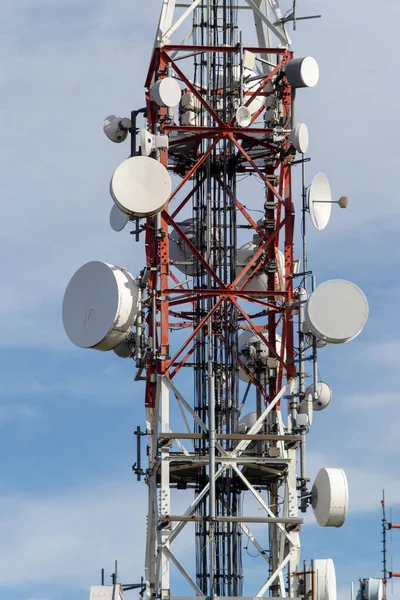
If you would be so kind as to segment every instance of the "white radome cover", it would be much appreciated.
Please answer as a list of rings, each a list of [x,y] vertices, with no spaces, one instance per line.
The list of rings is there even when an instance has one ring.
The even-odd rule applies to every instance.
[[[150,91],[150,99],[156,102],[161,107],[167,107],[172,108],[179,104],[182,95],[180,86],[177,80],[171,77],[164,77],[166,78],[159,79],[152,87]]]
[[[329,385],[325,382],[319,381],[317,384],[317,392],[318,398],[316,401],[314,398],[314,384],[312,384],[306,388],[305,392],[305,396],[311,395],[313,400],[313,410],[320,411],[327,407],[330,402],[332,398],[332,391]]]
[[[118,206],[114,204],[111,209],[109,219],[111,228],[115,231],[119,232],[125,227],[129,220],[129,215],[121,211]]]
[[[105,351],[113,349],[127,337],[134,322],[138,311],[137,302],[137,290],[135,280],[129,272],[120,267],[97,261],[92,261],[82,266],[71,278],[64,295],[62,314],[64,329],[71,342],[82,348],[91,348]]]
[[[112,177],[110,185],[110,192],[114,201],[121,211],[133,217],[147,217],[155,215],[163,209],[166,204],[171,193],[172,184],[170,176],[166,168],[159,162],[153,158],[142,156],[134,156],[123,161],[117,168]]]
[[[305,325],[306,333],[312,333],[318,339],[330,343],[345,343],[355,338],[362,330],[368,318],[368,301],[360,288],[351,282],[340,279],[334,279],[322,283],[312,293],[306,306],[305,315]]]
[[[312,571],[315,572],[315,578],[314,580],[316,589],[315,592],[315,596],[316,600],[337,600],[337,589],[335,567],[332,559],[313,559],[311,566]]]
[[[313,57],[308,56],[303,58],[295,58],[289,61],[286,67],[286,75],[290,85],[296,88],[309,87],[313,87],[318,83],[319,77],[319,68],[317,62]]]
[[[122,120],[121,116],[114,115],[110,115],[105,118],[103,126],[103,130],[107,137],[113,142],[118,143],[125,141],[128,135],[128,130],[120,128],[119,124]]]
[[[383,600],[383,583],[382,579],[370,578],[366,580],[365,588],[367,600]]]
[[[344,471],[338,468],[321,468],[317,475],[312,490],[312,505],[315,517],[319,525],[323,527],[341,527],[346,518],[348,507],[348,489],[347,478]]]
[[[313,180],[309,190],[309,209],[311,221],[315,228],[320,231],[324,229],[328,224],[330,219],[332,206],[331,202],[332,196],[329,181],[325,174],[321,173],[318,173]]]
[[[291,142],[294,146],[297,152],[304,154],[307,152],[309,144],[309,134],[307,126],[303,123],[298,123],[295,127],[291,132],[290,137]]]

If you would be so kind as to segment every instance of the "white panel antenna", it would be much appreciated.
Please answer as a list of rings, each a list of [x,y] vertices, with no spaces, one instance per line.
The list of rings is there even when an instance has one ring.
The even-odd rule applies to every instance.
[[[313,398],[311,394],[307,393],[307,389],[305,393],[305,397],[301,402],[299,408],[299,414],[303,415],[307,415],[308,423],[311,427],[313,420]]]

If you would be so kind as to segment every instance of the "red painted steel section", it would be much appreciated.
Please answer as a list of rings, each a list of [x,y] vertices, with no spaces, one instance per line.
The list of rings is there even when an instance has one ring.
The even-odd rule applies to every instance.
[[[154,131],[157,119],[162,133],[172,132],[192,134],[183,139],[187,142],[200,142],[208,138],[211,142],[206,152],[195,157],[194,163],[173,191],[168,205],[159,217],[158,228],[154,226],[156,219],[148,219],[146,231],[146,264],[150,272],[147,287],[147,296],[153,299],[154,312],[148,309],[147,322],[149,332],[155,331],[157,339],[153,341],[154,349],[146,366],[146,406],[155,407],[157,374],[165,374],[173,378],[186,363],[195,350],[195,337],[202,330],[205,338],[207,324],[222,303],[232,303],[237,309],[241,327],[257,333],[278,365],[277,373],[268,380],[268,393],[240,360],[240,366],[265,399],[271,399],[282,386],[284,374],[291,378],[297,373],[294,361],[294,334],[292,308],[293,296],[293,257],[294,211],[291,189],[291,165],[284,159],[263,167],[258,166],[243,146],[243,140],[250,142],[253,134],[272,134],[272,129],[256,127],[238,128],[232,121],[224,123],[177,64],[177,57],[172,58],[168,52],[211,52],[239,53],[240,47],[228,47],[168,45],[155,49],[146,81],[146,102],[149,131]],[[266,186],[266,230],[260,229],[239,198],[231,197],[240,212],[259,236],[259,248],[230,286],[226,287],[179,225],[181,213],[202,183],[193,184],[191,179],[223,138],[229,138],[248,164],[238,166],[238,172],[257,173]],[[181,126],[167,120],[167,109],[159,108],[149,99],[149,89],[158,78],[166,76],[168,66],[194,95],[216,123],[214,127]],[[169,226],[173,227],[196,258],[213,278],[213,289],[189,290],[183,287],[171,269],[169,258]],[[284,236],[285,290],[281,290],[274,272],[268,274],[269,292],[246,292],[244,288],[267,260],[275,259],[281,232]],[[258,54],[274,54],[280,57],[279,64],[261,81],[256,90],[247,93],[245,105],[249,106],[258,95],[266,95],[263,89],[286,65],[293,54],[285,49],[244,47],[243,49]],[[192,322],[192,312],[171,312],[170,307],[182,304],[192,304],[205,297],[214,297],[213,307],[196,326]],[[169,330],[176,327],[192,330],[171,358]],[[284,116],[290,118],[291,90],[282,73]],[[240,305],[239,299],[267,309],[252,316]],[[276,327],[282,324],[282,345],[280,354],[276,351],[275,339]],[[185,186],[190,187],[171,214],[170,204]],[[253,318],[266,314],[265,325],[254,324]],[[268,149],[279,147],[260,139],[260,145]],[[160,157],[161,163],[168,167],[168,158],[165,150]],[[171,142],[171,150],[181,142],[180,138]],[[225,189],[219,179],[220,188],[227,194],[232,193]],[[261,109],[252,118],[253,123],[261,113]],[[283,149],[290,147],[287,140],[283,145]],[[268,297],[267,302],[257,296]],[[260,332],[267,329],[268,336]],[[172,323],[169,318],[179,319]]]

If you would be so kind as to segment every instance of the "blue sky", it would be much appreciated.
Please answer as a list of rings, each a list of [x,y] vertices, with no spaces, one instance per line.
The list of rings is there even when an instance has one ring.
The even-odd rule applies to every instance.
[[[101,566],[110,569],[118,557],[122,579],[136,581],[142,575],[145,517],[145,486],[137,483],[130,470],[135,458],[134,428],[144,422],[142,386],[133,382],[133,365],[106,353],[78,350],[67,341],[61,326],[62,295],[71,275],[88,260],[103,260],[125,266],[135,274],[143,264],[143,250],[127,233],[117,234],[110,229],[108,183],[113,170],[128,154],[127,146],[109,144],[102,132],[102,119],[112,112],[123,114],[143,105],[143,85],[158,15],[159,1],[4,0],[0,19],[2,67],[0,74],[2,221],[0,242],[3,256],[1,312],[0,471],[0,596],[12,600],[87,600],[89,585],[98,581]],[[333,402],[325,412],[315,415],[313,429],[308,438],[310,476],[323,466],[342,466],[349,476],[350,513],[343,529],[327,531],[308,521],[301,540],[306,558],[334,557],[342,600],[349,580],[380,574],[379,500],[382,488],[400,521],[398,390],[399,354],[398,278],[399,252],[397,243],[400,215],[397,193],[397,120],[399,87],[396,71],[398,1],[386,0],[384,16],[371,1],[302,0],[298,11],[303,14],[323,13],[323,20],[301,23],[293,37],[295,54],[316,56],[322,73],[317,88],[299,93],[298,119],[307,123],[310,133],[308,180],[319,171],[327,172],[335,196],[348,194],[350,202],[347,211],[334,210],[329,226],[323,233],[309,230],[309,260],[319,282],[336,276],[351,279],[366,291],[370,304],[370,319],[361,336],[350,344],[320,351],[320,376],[333,387]],[[400,536],[393,535],[394,564],[400,569]],[[249,559],[250,572],[261,572],[259,559]],[[192,546],[190,536],[185,537],[184,548]]]

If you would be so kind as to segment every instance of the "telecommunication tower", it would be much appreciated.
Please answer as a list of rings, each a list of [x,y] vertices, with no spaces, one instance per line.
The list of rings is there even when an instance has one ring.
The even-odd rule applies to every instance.
[[[148,504],[144,583],[146,598],[170,599],[179,595],[180,585],[170,581],[172,566],[195,597],[242,598],[244,593],[252,597],[336,599],[335,573],[332,559],[314,559],[309,567],[300,563],[300,532],[304,514],[311,504],[320,526],[340,527],[345,520],[348,498],[346,475],[341,469],[322,468],[310,487],[306,462],[306,438],[315,412],[324,409],[332,399],[330,386],[318,378],[317,353],[324,345],[346,343],[360,333],[368,317],[367,299],[357,286],[345,280],[328,280],[317,286],[307,263],[306,220],[320,231],[327,226],[334,202],[345,209],[347,197],[333,200],[327,176],[319,172],[307,188],[305,176],[308,129],[296,120],[296,94],[315,86],[320,75],[313,57],[294,58],[285,23],[298,20],[296,9],[283,16],[277,0],[162,0],[160,17],[145,87],[145,107],[124,118],[111,114],[104,122],[104,131],[113,142],[122,142],[131,134],[131,156],[116,168],[109,187],[114,204],[110,216],[111,227],[120,232],[130,222],[137,241],[145,242],[146,265],[136,278],[123,267],[99,262],[88,262],[73,275],[64,296],[63,319],[67,335],[76,346],[114,352],[135,362],[137,380],[144,379],[148,448],[148,466],[137,465],[138,478],[144,473],[148,492]],[[243,539],[248,540],[266,561],[263,583],[253,590],[242,564]],[[183,565],[175,550],[188,523],[194,524],[195,559],[191,569]],[[295,205],[299,205],[303,246],[299,257],[294,253]],[[301,169],[303,184],[299,195],[292,192],[292,169]],[[258,507],[245,512],[242,501],[247,493]],[[145,118],[147,127],[137,128],[139,118]]]

